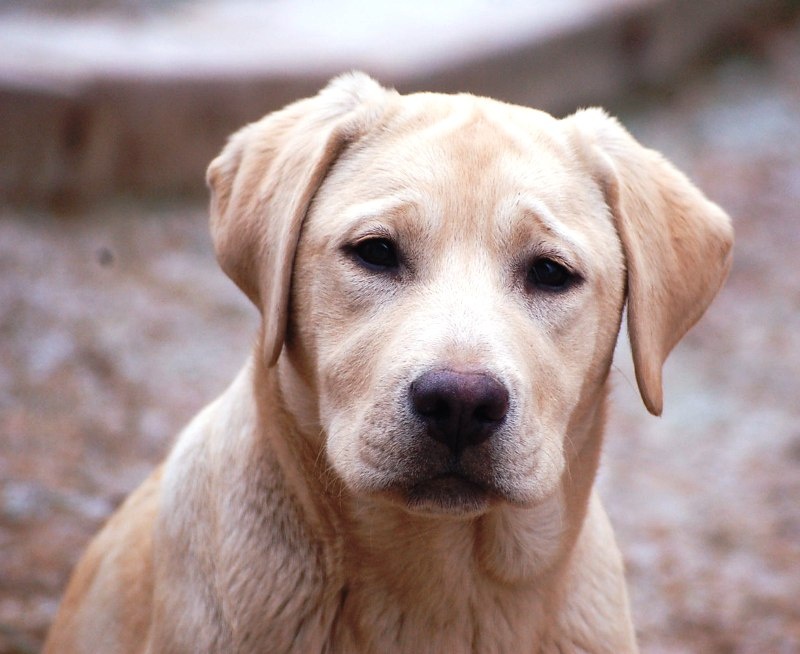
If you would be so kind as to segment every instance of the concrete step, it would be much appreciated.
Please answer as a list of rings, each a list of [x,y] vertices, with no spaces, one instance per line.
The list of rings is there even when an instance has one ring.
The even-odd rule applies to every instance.
[[[315,92],[331,76],[350,69],[362,69],[399,90],[469,91],[561,113],[580,105],[610,103],[635,86],[670,84],[724,36],[764,22],[795,4],[789,0],[557,0],[507,0],[501,4],[480,0],[412,0],[368,6],[355,0],[322,3],[304,0],[174,2],[146,0],[102,11],[45,14],[20,1],[7,3],[0,15],[0,199],[17,203],[42,203],[63,209],[112,195],[201,194],[205,168],[231,131],[294,99]]]

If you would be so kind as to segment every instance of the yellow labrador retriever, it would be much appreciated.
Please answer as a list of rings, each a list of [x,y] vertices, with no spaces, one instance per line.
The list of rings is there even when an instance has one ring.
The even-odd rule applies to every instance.
[[[260,310],[263,321],[256,349],[233,385],[189,424],[164,464],[126,502],[91,544],[72,579],[45,648],[50,653],[409,653],[636,652],[620,555],[593,484],[601,447],[609,371],[625,302],[640,395],[654,415],[662,408],[661,367],[670,350],[703,313],[729,271],[732,233],[728,217],[658,154],[639,145],[617,122],[595,108],[558,120],[542,112],[467,95],[399,95],[360,73],[337,78],[315,97],[298,102],[238,131],[209,169],[213,238],[220,265]]]

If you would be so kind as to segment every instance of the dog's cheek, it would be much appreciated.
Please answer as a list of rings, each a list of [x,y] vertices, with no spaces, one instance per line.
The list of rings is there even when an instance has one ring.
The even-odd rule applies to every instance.
[[[325,423],[324,429],[326,438],[325,453],[328,463],[338,476],[352,490],[361,490],[367,483],[364,477],[363,465],[360,459],[360,452],[357,443],[357,420],[353,418],[349,419],[341,413],[334,413]]]
[[[417,462],[412,471],[420,474],[419,439],[413,438],[406,430],[410,421],[398,418],[402,409],[397,406],[387,394],[376,397],[377,403],[370,406],[361,405],[350,411],[333,411],[326,425],[327,437],[326,455],[331,466],[351,490],[362,493],[373,493],[392,489],[397,490],[404,485],[410,472],[409,463]]]
[[[505,492],[523,503],[539,502],[558,486],[565,467],[565,442],[571,437],[569,433],[573,414],[580,408],[589,367],[593,365],[594,338],[596,334],[592,306],[585,306],[586,314],[555,330],[531,321],[529,315],[522,313],[509,323],[510,335],[506,342],[511,346],[507,359],[513,367],[514,387],[514,401],[508,429],[496,450],[497,461],[492,467],[502,473],[499,480]]]
[[[375,377],[381,377],[380,363],[384,329],[367,324],[356,325],[345,319],[339,321],[340,328],[330,324],[326,333],[319,341],[318,363],[321,386],[320,391],[328,410],[345,411],[355,411],[374,391]]]
[[[380,364],[383,346],[387,337],[379,326],[366,325],[356,326],[344,321],[345,329],[322,339],[319,344],[320,400],[321,425],[326,436],[328,457],[339,474],[352,481],[364,465],[363,457],[367,456],[367,463],[379,455],[373,444],[364,443],[365,436],[375,438],[376,428],[369,428],[376,411],[389,417],[395,411],[390,399],[379,391],[389,381],[389,371]]]
[[[562,444],[564,435],[560,432],[554,431],[544,424],[537,424],[532,432],[518,431],[506,440],[497,444],[491,456],[491,465],[486,468],[493,476],[491,485],[512,502],[519,505],[530,506],[537,505],[548,498],[557,490],[565,468],[565,461]]]

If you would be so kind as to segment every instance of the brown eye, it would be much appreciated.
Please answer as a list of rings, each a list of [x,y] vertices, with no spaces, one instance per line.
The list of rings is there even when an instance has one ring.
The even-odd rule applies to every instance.
[[[542,290],[555,291],[563,290],[568,287],[574,278],[573,274],[562,265],[549,259],[539,259],[532,264],[528,272],[528,283]]]
[[[357,260],[363,265],[369,269],[378,271],[393,270],[397,268],[399,264],[398,257],[394,245],[390,240],[383,238],[372,238],[360,242],[355,246],[354,251]]]

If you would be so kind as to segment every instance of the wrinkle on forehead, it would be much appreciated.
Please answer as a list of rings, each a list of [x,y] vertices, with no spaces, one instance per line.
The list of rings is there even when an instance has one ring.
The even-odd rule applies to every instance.
[[[419,201],[410,195],[392,195],[374,198],[348,206],[342,213],[342,218],[345,226],[356,225],[361,223],[378,221],[386,217],[414,211]]]
[[[412,228],[416,236],[430,241],[470,241],[476,245],[486,245],[486,239],[510,245],[519,243],[537,232],[551,241],[559,241],[578,258],[583,258],[595,248],[587,240],[585,220],[598,211],[592,192],[580,180],[565,136],[554,126],[559,122],[547,114],[478,98],[456,96],[444,106],[423,94],[407,97],[409,108],[393,111],[385,126],[343,155],[323,185],[326,209],[323,231],[332,237],[361,223],[389,223]]]
[[[536,229],[551,239],[556,241],[579,261],[588,261],[591,257],[592,248],[587,234],[582,230],[570,227],[565,221],[558,219],[545,201],[532,195],[522,193],[506,204],[510,205],[501,210],[511,218],[504,221],[512,231],[520,230],[521,234],[516,238],[510,235],[506,236],[507,240],[519,240],[525,238],[530,238],[532,229]]]

